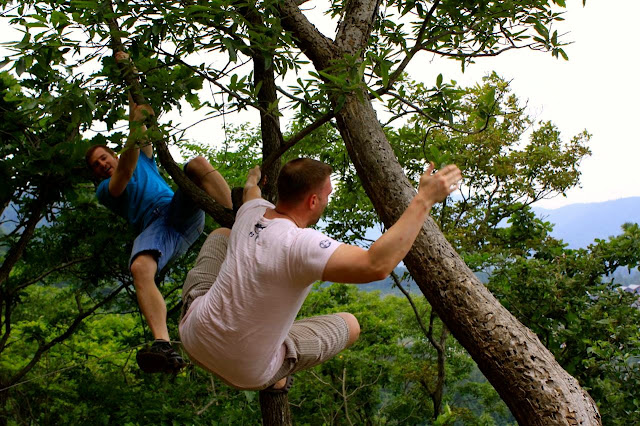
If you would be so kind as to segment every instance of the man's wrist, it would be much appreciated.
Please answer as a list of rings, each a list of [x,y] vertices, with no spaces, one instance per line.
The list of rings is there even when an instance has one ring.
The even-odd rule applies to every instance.
[[[417,204],[420,208],[425,210],[428,214],[431,209],[435,203],[433,200],[431,200],[422,193],[418,192],[416,196],[414,197],[413,202]]]

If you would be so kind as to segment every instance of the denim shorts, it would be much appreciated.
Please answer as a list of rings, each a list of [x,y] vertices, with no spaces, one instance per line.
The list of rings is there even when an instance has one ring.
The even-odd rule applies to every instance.
[[[138,255],[144,252],[150,252],[156,256],[158,274],[171,260],[185,253],[188,249],[198,238],[204,229],[205,213],[193,203],[179,188],[169,204],[155,209],[153,213],[154,217],[144,230],[135,238],[129,262],[129,267]]]

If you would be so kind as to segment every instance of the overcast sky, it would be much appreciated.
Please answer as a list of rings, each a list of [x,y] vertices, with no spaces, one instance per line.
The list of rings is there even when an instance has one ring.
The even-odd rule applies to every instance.
[[[570,61],[559,60],[546,53],[527,51],[511,51],[497,57],[480,59],[462,74],[458,63],[425,55],[416,58],[408,70],[412,78],[423,81],[431,86],[440,72],[447,81],[452,79],[465,86],[474,84],[492,70],[512,82],[513,91],[522,100],[528,100],[529,113],[541,120],[552,120],[560,129],[564,138],[568,139],[586,128],[593,136],[590,143],[592,156],[582,162],[582,187],[568,191],[568,197],[542,201],[538,206],[552,208],[574,203],[603,201],[640,195],[638,160],[640,156],[640,134],[635,128],[640,119],[640,86],[638,69],[637,18],[640,14],[640,0],[588,0],[586,7],[582,8],[582,0],[567,0],[568,8],[559,33],[567,32],[563,39],[574,43],[565,48]],[[213,120],[192,129],[186,136],[203,142],[219,143],[225,139],[221,120]],[[317,13],[312,19],[331,38],[335,25],[317,19]],[[319,11],[324,10],[321,0],[311,0],[304,6]],[[257,114],[244,114],[240,119],[258,125]],[[185,125],[197,121],[198,117],[174,117]],[[16,39],[15,33],[3,30],[2,39]]]
[[[428,59],[409,70],[412,76],[419,77],[415,70],[427,70],[423,81],[432,82],[441,71],[446,80],[453,79],[464,85],[471,85],[492,70],[511,81],[514,92],[521,100],[527,100],[531,113],[540,119],[553,121],[567,140],[586,128],[593,136],[589,144],[593,155],[581,163],[582,187],[569,191],[567,198],[559,197],[537,203],[541,207],[553,208],[572,203],[595,202],[640,195],[639,163],[640,155],[640,133],[637,129],[640,119],[640,76],[639,72],[637,18],[640,14],[640,0],[587,1],[586,7],[582,8],[582,0],[567,0],[568,8],[560,32],[569,32],[563,39],[574,42],[565,48],[570,61],[558,60],[545,53],[526,51],[511,51],[497,57],[480,59],[462,74],[458,66],[447,61],[440,60],[429,63]]]

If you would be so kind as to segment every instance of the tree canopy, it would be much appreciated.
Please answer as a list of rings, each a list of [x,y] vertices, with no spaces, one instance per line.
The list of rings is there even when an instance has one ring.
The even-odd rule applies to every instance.
[[[361,242],[368,224],[382,222],[389,228],[415,193],[408,180],[424,169],[427,160],[459,163],[467,173],[460,200],[450,200],[433,214],[449,243],[433,221],[428,221],[405,263],[439,319],[469,353],[520,422],[526,419],[534,424],[599,422],[599,415],[588,394],[557,363],[552,354],[492,296],[456,254],[457,250],[474,271],[500,262],[531,262],[549,228],[530,218],[529,205],[545,196],[562,193],[579,181],[578,161],[588,153],[586,131],[566,142],[552,123],[536,123],[526,115],[504,81],[493,75],[469,90],[438,77],[431,88],[412,82],[405,72],[408,63],[428,53],[451,58],[463,65],[515,49],[540,50],[565,59],[564,42],[558,31],[565,1],[334,1],[326,4],[326,12],[340,24],[331,38],[316,31],[301,10],[305,1],[239,2],[235,1],[127,2],[72,1],[2,1],[3,19],[19,30],[22,38],[9,46],[14,52],[3,61],[1,111],[3,140],[0,173],[9,184],[0,194],[2,211],[17,210],[16,222],[1,239],[6,251],[0,269],[3,301],[1,351],[15,349],[17,336],[30,335],[24,363],[1,372],[2,389],[15,385],[53,349],[79,331],[95,313],[129,311],[136,304],[127,287],[125,238],[112,239],[127,232],[121,222],[113,220],[92,198],[93,185],[81,162],[87,145],[106,142],[120,150],[127,90],[138,103],[149,102],[158,112],[180,110],[186,103],[210,117],[252,109],[260,114],[259,137],[250,132],[239,144],[210,153],[230,178],[240,180],[248,165],[261,162],[268,179],[263,193],[272,200],[276,195],[273,187],[282,157],[304,154],[330,162],[337,172],[339,196],[328,217],[328,233]],[[230,224],[230,213],[193,190],[166,148],[207,151],[181,138],[181,125],[161,119],[152,139],[165,171],[219,223]],[[75,300],[60,313],[47,312],[44,322],[35,320],[23,300]],[[174,304],[189,257],[165,277],[167,299]],[[500,268],[493,289],[516,287],[521,274]],[[116,64],[112,57],[119,48],[128,50],[132,64]],[[391,118],[380,124],[373,105]],[[532,126],[529,142],[521,146],[524,131]],[[544,387],[545,380],[558,384],[553,393]],[[535,371],[536,380],[529,380],[523,370]],[[569,372],[579,376],[579,371],[562,364]],[[502,221],[511,220],[511,227],[501,228]],[[282,128],[285,113],[292,119]]]

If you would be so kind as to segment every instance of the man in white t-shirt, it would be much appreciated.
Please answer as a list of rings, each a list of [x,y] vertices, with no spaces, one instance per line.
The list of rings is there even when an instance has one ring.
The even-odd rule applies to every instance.
[[[352,314],[344,313],[294,320],[313,283],[319,280],[347,283],[364,283],[384,279],[408,253],[434,203],[444,200],[456,188],[461,175],[456,165],[448,165],[433,175],[433,163],[421,177],[418,192],[401,218],[367,250],[338,242],[309,227],[318,221],[327,205],[332,188],[330,178],[332,171],[330,166],[312,159],[298,159],[289,162],[282,169],[277,183],[279,198],[276,206],[261,198],[259,167],[250,170],[244,189],[243,204],[239,210],[232,230],[222,228],[211,233],[201,250],[195,266],[189,273],[183,289],[184,310],[179,329],[183,346],[193,362],[214,373],[231,386],[247,390],[287,391],[291,384],[291,374],[314,366],[334,356],[357,340],[360,331],[358,321]]]

